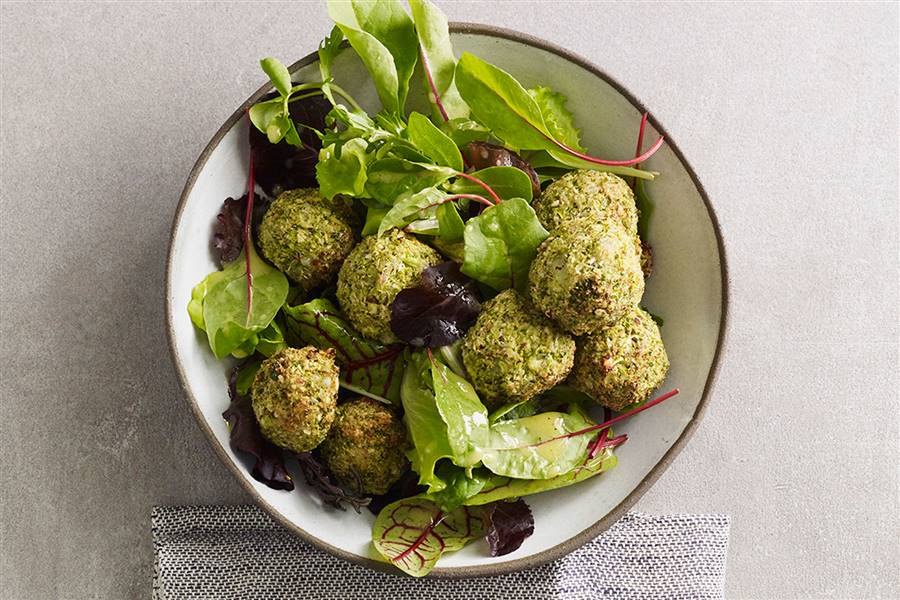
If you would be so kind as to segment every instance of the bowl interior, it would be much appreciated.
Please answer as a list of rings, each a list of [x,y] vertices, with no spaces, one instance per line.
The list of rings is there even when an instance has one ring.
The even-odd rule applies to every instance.
[[[656,206],[650,228],[655,267],[642,304],[666,320],[662,332],[672,366],[663,390],[680,387],[681,395],[616,427],[630,438],[619,450],[619,467],[579,485],[528,498],[535,516],[535,532],[515,553],[492,559],[481,542],[442,558],[437,574],[462,575],[497,573],[542,562],[572,550],[610,525],[661,473],[689,424],[696,422],[715,365],[723,317],[723,271],[715,223],[703,195],[688,169],[668,142],[645,166],[662,174],[648,187]],[[324,509],[301,481],[294,492],[274,491],[252,479],[244,462],[229,448],[227,428],[221,414],[228,404],[225,373],[229,365],[214,359],[203,336],[193,329],[186,310],[192,287],[215,267],[209,245],[211,228],[223,199],[242,195],[247,181],[247,122],[237,112],[202,156],[191,176],[175,223],[169,261],[167,303],[171,341],[176,367],[203,427],[208,431],[218,452],[263,506],[316,544],[348,559],[368,559],[372,515]],[[527,87],[545,84],[566,95],[582,131],[585,145],[600,156],[626,157],[632,154],[641,110],[617,87],[588,68],[535,41],[460,25],[452,36],[457,53],[468,50],[510,71]],[[377,99],[361,64],[351,52],[344,52],[334,66],[340,83],[371,109],[377,108]],[[318,79],[317,65],[311,60],[294,71],[296,81]],[[411,98],[413,106],[425,104],[422,96]],[[652,142],[658,133],[651,128],[646,137]]]

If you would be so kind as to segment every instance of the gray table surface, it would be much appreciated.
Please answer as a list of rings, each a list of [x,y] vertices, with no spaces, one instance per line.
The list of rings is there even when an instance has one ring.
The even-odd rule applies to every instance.
[[[731,273],[731,310],[726,352],[708,416],[678,460],[636,507],[649,513],[724,512],[734,515],[727,588],[728,597],[898,597],[898,321],[898,4],[734,4],[442,3],[451,18],[512,27],[559,43],[599,64],[642,99],[675,138],[709,191],[722,226]],[[323,1],[251,3],[3,4],[0,8],[2,207],[0,360],[2,473],[0,596],[7,598],[139,598],[147,595],[152,558],[148,519],[152,504],[244,503],[249,499],[215,457],[182,398],[168,357],[163,322],[163,275],[168,233],[176,202],[193,161],[221,122],[263,81],[256,60],[265,55],[299,59],[329,28]]]

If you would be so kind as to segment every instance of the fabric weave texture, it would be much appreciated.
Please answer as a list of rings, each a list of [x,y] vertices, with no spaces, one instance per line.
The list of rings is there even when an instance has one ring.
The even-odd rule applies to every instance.
[[[500,576],[469,579],[415,578],[373,571],[341,560],[308,545],[254,506],[171,506],[153,508],[152,527],[155,556],[153,584],[153,600],[197,599],[264,599],[359,600],[371,598],[461,600],[483,600],[682,599],[722,599],[730,519],[725,515],[681,515],[655,516],[631,512],[596,539],[559,560],[536,568]]]

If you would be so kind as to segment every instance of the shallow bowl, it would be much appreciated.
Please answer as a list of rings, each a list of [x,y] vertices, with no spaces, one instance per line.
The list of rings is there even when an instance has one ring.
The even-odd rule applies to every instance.
[[[648,281],[643,305],[666,321],[662,333],[672,366],[663,390],[678,386],[680,396],[627,421],[615,431],[627,433],[630,441],[618,449],[619,467],[578,485],[529,497],[536,524],[534,533],[517,551],[502,557],[491,558],[483,541],[443,557],[432,575],[459,577],[491,575],[532,567],[563,556],[601,533],[623,515],[660,476],[683,447],[701,419],[708,402],[722,345],[726,314],[726,267],[720,232],[708,197],[673,139],[666,134],[667,144],[643,166],[662,173],[649,187],[656,206],[650,226],[650,241],[654,249],[654,274]],[[220,128],[193,166],[174,218],[167,268],[167,324],[173,362],[194,414],[216,452],[255,501],[283,525],[313,545],[352,562],[383,569],[387,565],[371,558],[370,537],[373,515],[325,509],[301,481],[294,492],[274,491],[251,478],[246,463],[231,450],[222,411],[227,407],[226,372],[229,364],[215,360],[203,336],[193,328],[186,310],[192,287],[216,266],[208,243],[219,206],[227,196],[239,197],[246,189],[248,154],[245,109],[270,90],[267,84],[254,93]],[[468,50],[508,70],[526,86],[545,85],[565,94],[583,134],[585,145],[599,156],[626,157],[633,153],[637,127],[644,109],[638,100],[599,68],[557,46],[519,33],[469,24],[453,24],[452,39],[457,54]],[[369,109],[377,109],[376,96],[361,64],[352,52],[343,52],[334,65],[337,80]],[[290,67],[296,81],[318,79],[317,57],[313,53]],[[647,141],[665,132],[659,123],[651,119]]]

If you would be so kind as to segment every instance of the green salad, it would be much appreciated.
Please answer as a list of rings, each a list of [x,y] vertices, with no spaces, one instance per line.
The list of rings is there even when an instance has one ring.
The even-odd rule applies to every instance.
[[[274,90],[249,108],[249,184],[243,197],[225,199],[213,227],[212,246],[220,267],[197,283],[187,304],[190,317],[216,357],[230,362],[228,421],[232,445],[259,482],[289,492],[301,476],[326,510],[373,511],[372,546],[382,558],[412,576],[425,576],[443,555],[482,538],[493,557],[514,552],[538,526],[525,497],[578,483],[616,467],[615,449],[627,440],[611,426],[677,394],[677,389],[650,400],[670,369],[657,318],[639,306],[653,265],[647,234],[652,205],[646,187],[658,174],[639,166],[662,146],[662,138],[644,149],[646,114],[637,127],[638,145],[634,158],[608,160],[589,155],[563,95],[546,87],[525,88],[509,73],[482,57],[453,51],[446,18],[429,0],[409,0],[409,11],[398,0],[328,0],[327,7],[335,27],[318,48],[319,81],[299,81],[274,57],[260,61]],[[380,110],[370,115],[332,73],[342,53],[356,53],[380,102]]]

